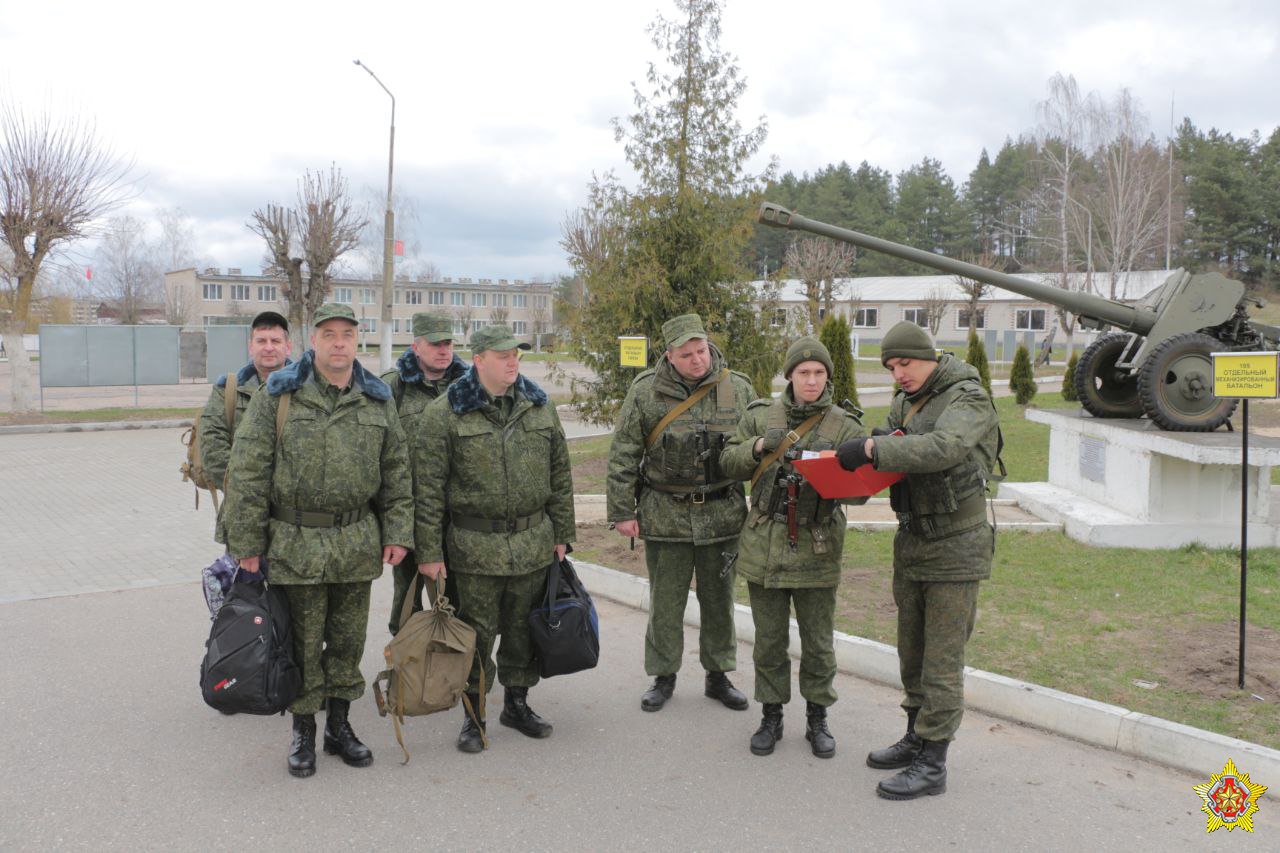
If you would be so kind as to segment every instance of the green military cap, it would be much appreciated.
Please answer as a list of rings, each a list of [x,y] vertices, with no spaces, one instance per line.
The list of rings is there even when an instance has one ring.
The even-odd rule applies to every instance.
[[[327,321],[337,319],[343,320],[355,325],[360,325],[350,307],[344,304],[332,303],[325,303],[317,310],[313,317],[313,326],[317,327]]]
[[[887,365],[887,361],[893,358],[903,358],[938,361],[938,356],[934,342],[928,331],[915,323],[904,320],[893,326],[885,335],[881,343],[881,355],[882,365]]]
[[[817,338],[807,336],[800,338],[791,345],[787,351],[784,362],[784,378],[789,379],[792,371],[801,363],[807,361],[817,361],[824,365],[830,378],[834,371],[830,355],[826,347]]]
[[[678,347],[695,338],[705,339],[708,337],[700,317],[696,314],[691,313],[675,317],[665,322],[662,327],[662,333],[666,348],[671,349]]]
[[[531,350],[531,344],[517,341],[510,327],[504,324],[492,324],[479,329],[472,333],[470,341],[470,347],[473,354],[482,352],[486,350],[506,351],[516,348],[523,350]]]
[[[451,340],[454,338],[452,320],[448,317],[443,315],[425,312],[414,313],[412,320],[412,333],[415,338],[424,338],[431,343],[438,343]]]

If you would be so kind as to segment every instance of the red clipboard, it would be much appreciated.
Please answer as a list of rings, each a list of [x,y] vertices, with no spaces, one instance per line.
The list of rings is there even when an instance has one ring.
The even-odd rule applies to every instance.
[[[824,499],[834,499],[871,496],[904,479],[905,474],[900,472],[880,472],[869,463],[853,471],[847,471],[840,465],[834,451],[820,451],[819,458],[795,460],[791,463]],[[902,435],[902,430],[896,430],[892,435]]]

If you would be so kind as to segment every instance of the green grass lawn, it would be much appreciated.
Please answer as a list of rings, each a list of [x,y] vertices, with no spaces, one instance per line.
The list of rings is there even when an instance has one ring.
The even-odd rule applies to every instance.
[[[64,411],[54,411],[24,415],[0,415],[0,425],[112,422],[116,421],[188,419],[196,417],[202,409],[181,407],[157,407],[155,408],[110,408]]]

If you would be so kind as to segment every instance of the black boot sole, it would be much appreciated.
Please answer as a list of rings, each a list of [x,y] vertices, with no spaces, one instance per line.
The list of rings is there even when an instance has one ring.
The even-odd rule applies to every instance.
[[[307,778],[314,775],[316,771],[316,767],[313,763],[312,766],[296,768],[290,765],[288,768],[290,775],[296,778]]]
[[[747,710],[750,706],[749,700],[743,700],[740,702],[731,702],[712,691],[708,690],[703,692],[705,697],[713,699],[731,710]]]
[[[345,764],[354,767],[365,767],[370,766],[373,762],[373,756],[370,755],[362,759],[352,759],[343,754],[339,745],[326,740],[322,749],[326,755],[339,755]]]
[[[549,723],[543,730],[531,730],[523,727],[519,721],[512,718],[504,711],[500,714],[499,721],[502,725],[512,728],[529,737],[535,739],[544,739],[550,737],[553,732],[553,728]]]
[[[457,743],[457,749],[462,752],[470,754],[476,754],[484,751],[484,746],[483,741],[478,740]]]
[[[642,710],[648,712],[656,712],[662,710],[662,709],[670,698],[671,697],[666,697],[656,704],[647,702],[642,698],[641,705]]]
[[[750,749],[751,753],[758,756],[767,756],[773,754],[776,746],[772,745],[765,749],[759,748],[751,744]]]
[[[899,801],[913,800],[925,796],[939,795],[946,792],[946,785],[945,783],[940,786],[910,794],[900,794],[887,792],[877,785],[876,793],[879,797],[890,800]]]
[[[828,751],[820,751],[813,746],[813,738],[810,733],[806,733],[806,740],[810,743],[812,754],[816,757],[824,759],[828,759],[834,757],[836,751],[834,746]]]

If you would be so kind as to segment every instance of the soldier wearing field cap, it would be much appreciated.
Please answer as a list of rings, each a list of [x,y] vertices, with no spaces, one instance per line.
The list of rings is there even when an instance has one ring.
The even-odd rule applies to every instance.
[[[683,655],[683,618],[691,583],[696,577],[696,594],[700,609],[699,658],[706,673],[704,694],[737,711],[748,708],[748,698],[731,683],[726,673],[736,669],[736,641],[733,618],[734,554],[746,512],[743,486],[720,469],[720,454],[755,394],[746,375],[730,371],[720,350],[710,343],[700,318],[693,313],[670,319],[662,327],[665,350],[657,366],[639,374],[629,388],[616,423],[609,455],[607,488],[608,518],[620,535],[644,539],[651,598],[645,645],[644,671],[655,680],[640,700],[643,711],[659,711],[672,696]]]
[[[891,488],[890,499],[900,521],[894,544],[893,592],[898,611],[898,648],[908,730],[897,743],[867,755],[869,767],[902,771],[878,784],[877,794],[888,799],[910,799],[946,791],[948,749],[963,716],[964,649],[975,623],[979,582],[990,577],[995,532],[987,517],[986,485],[1000,465],[998,416],[974,368],[948,354],[939,355],[928,332],[911,322],[901,322],[889,330],[881,344],[881,359],[900,389],[892,401],[886,426],[839,446],[840,465],[852,471],[870,462],[879,471],[905,472],[906,478]],[[905,435],[888,434],[901,429]]]
[[[450,384],[466,372],[468,365],[453,352],[453,320],[445,315],[421,312],[412,316],[413,345],[397,360],[395,367],[381,376],[391,389],[410,448],[410,459],[414,457],[413,448],[423,432],[423,422],[428,404],[441,395]],[[412,585],[417,562],[412,553],[393,569],[393,595],[388,628],[393,635],[398,631],[400,615],[404,599]],[[447,585],[447,594],[452,601],[457,596],[451,581]],[[420,589],[414,611],[422,610],[422,594]]]
[[[456,747],[467,753],[481,752],[486,744],[481,687],[487,692],[496,679],[505,687],[500,723],[533,738],[550,737],[553,727],[528,705],[528,692],[540,680],[528,623],[529,613],[545,594],[546,570],[553,560],[562,560],[575,535],[572,477],[566,440],[555,407],[541,388],[519,373],[519,352],[530,345],[518,342],[507,325],[495,324],[476,330],[470,338],[474,364],[426,409],[414,447],[417,569],[428,578],[454,577],[458,593],[458,616],[476,629],[477,651],[485,669],[474,665],[466,692],[478,719],[466,714]],[[492,654],[497,636],[501,635],[495,679]]]

